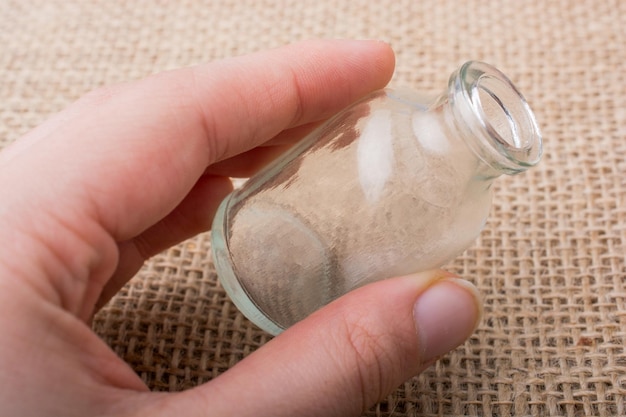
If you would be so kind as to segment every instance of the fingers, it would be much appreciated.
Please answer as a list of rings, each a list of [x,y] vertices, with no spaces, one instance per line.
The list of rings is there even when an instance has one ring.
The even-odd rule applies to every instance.
[[[253,175],[266,165],[284,153],[299,140],[303,138],[321,124],[322,120],[301,125],[282,131],[274,137],[260,146],[251,150],[217,162],[207,168],[206,173],[239,178],[246,178]]]
[[[265,146],[255,148],[251,150],[211,165],[206,171],[207,174],[233,177],[236,178],[249,178],[265,166],[287,151],[291,147],[291,143],[285,145]]]
[[[464,341],[476,328],[481,312],[476,290],[468,283],[438,270],[425,273],[383,281],[364,287],[339,299],[283,333],[229,371],[202,387],[164,399],[171,415],[183,413],[188,416],[221,415],[253,416],[261,415],[284,416],[358,416],[407,379],[415,375],[439,357]],[[157,402],[151,415],[161,415],[158,411],[162,405]]]
[[[325,119],[323,120],[319,120],[296,126],[282,131],[277,135],[268,141],[263,144],[263,146],[276,145],[288,145],[293,144],[297,141],[313,131],[316,128],[326,121]]]
[[[37,165],[41,174],[27,180],[55,179],[51,193],[70,197],[78,193],[91,205],[87,208],[117,240],[129,239],[159,220],[176,206],[210,164],[253,148],[287,128],[325,118],[365,94],[386,84],[393,72],[393,55],[388,46],[380,42],[358,41],[311,41],[264,52],[157,75],[122,88],[104,89],[87,96],[68,110],[71,120],[54,124],[46,139],[30,149],[18,164],[14,154],[12,168]],[[31,189],[40,189],[44,185],[38,182]]]
[[[13,239],[11,247],[1,255],[0,262],[16,275],[30,277],[32,287],[44,288],[45,297],[73,312],[85,310],[84,299],[91,299],[111,275],[119,243],[133,239],[164,218],[181,203],[210,164],[246,151],[275,136],[284,129],[325,118],[367,93],[386,84],[393,72],[393,54],[386,44],[369,41],[311,41],[264,52],[157,75],[138,82],[100,90],[80,100],[64,113],[22,140],[0,158],[0,187],[3,191],[3,203],[0,207],[0,233]],[[23,252],[30,255],[29,271],[24,271]]]
[[[136,237],[119,244],[119,259],[116,270],[101,291],[94,289],[92,297],[97,299],[95,310],[103,306],[135,274],[147,259],[172,246],[199,233],[209,230],[215,213],[220,203],[233,188],[229,178],[209,175],[204,175],[180,204],[169,214],[163,219]],[[86,297],[84,301],[86,308],[81,318],[88,319],[93,312],[91,308],[94,300]]]

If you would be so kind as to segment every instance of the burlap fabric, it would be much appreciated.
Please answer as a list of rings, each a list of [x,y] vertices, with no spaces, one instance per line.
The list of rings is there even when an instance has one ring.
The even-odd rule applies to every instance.
[[[485,320],[470,340],[418,377],[411,380],[366,414],[370,416],[626,416],[626,220],[626,1],[606,1],[366,0],[200,1],[56,1],[0,0],[0,145],[6,145],[91,88],[168,69],[272,47],[305,38],[326,37],[377,38],[389,41],[396,50],[398,66],[393,83],[433,92],[443,89],[449,73],[465,60],[478,59],[493,63],[513,79],[535,110],[545,136],[545,157],[541,165],[522,176],[498,180],[492,215],[479,241],[449,267],[475,283],[485,297]],[[203,234],[153,258],[95,319],[93,328],[155,390],[182,390],[214,378],[267,341],[270,337],[243,318],[229,301],[217,281],[211,260],[208,234]]]

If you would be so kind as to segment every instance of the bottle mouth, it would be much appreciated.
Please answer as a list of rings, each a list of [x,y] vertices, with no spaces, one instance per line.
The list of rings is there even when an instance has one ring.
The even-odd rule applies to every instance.
[[[521,172],[538,163],[542,154],[542,138],[534,114],[523,96],[506,76],[493,66],[477,61],[468,61],[450,79],[450,97],[459,116],[478,140],[473,142],[474,151],[487,163],[497,169],[509,174]]]

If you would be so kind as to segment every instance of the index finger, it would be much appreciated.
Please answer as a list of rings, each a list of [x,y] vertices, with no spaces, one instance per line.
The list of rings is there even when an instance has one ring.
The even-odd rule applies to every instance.
[[[132,239],[168,215],[186,196],[211,163],[248,150],[271,138],[284,129],[328,116],[364,95],[385,85],[393,73],[394,59],[389,45],[374,41],[310,41],[255,54],[164,73],[136,82],[103,89],[88,95],[0,155],[0,188],[3,192],[0,208],[0,233],[10,245],[0,255],[0,265],[11,271],[11,276],[22,277],[48,298],[72,311],[78,310],[87,293],[99,291],[112,274],[118,262],[119,250],[117,243]],[[24,263],[25,252],[30,260]]]
[[[38,166],[38,176],[13,171],[10,176],[33,184],[20,183],[22,193],[31,190],[34,198],[53,200],[40,202],[41,206],[53,208],[60,194],[77,205],[89,200],[91,213],[116,240],[124,240],[144,230],[175,207],[211,163],[248,150],[271,138],[284,129],[328,116],[372,90],[383,87],[391,76],[394,65],[393,53],[387,44],[375,41],[308,41],[268,51],[160,74],[132,84],[101,90],[75,103],[57,125],[43,126],[36,135],[47,137],[27,152],[19,153],[20,143],[14,150],[21,162],[9,165],[17,171]],[[42,188],[49,189],[49,193],[41,193]],[[22,146],[28,148],[28,138]]]

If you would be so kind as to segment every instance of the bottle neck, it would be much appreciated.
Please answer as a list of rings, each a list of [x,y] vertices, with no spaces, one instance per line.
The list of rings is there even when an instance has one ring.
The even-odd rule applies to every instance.
[[[539,162],[542,152],[542,138],[533,113],[523,96],[505,75],[490,65],[475,61],[471,61],[461,66],[450,78],[447,96],[442,97],[445,110],[455,128],[470,149],[486,166],[485,172],[481,174],[487,177],[494,177],[504,174],[512,175],[525,171]]]

